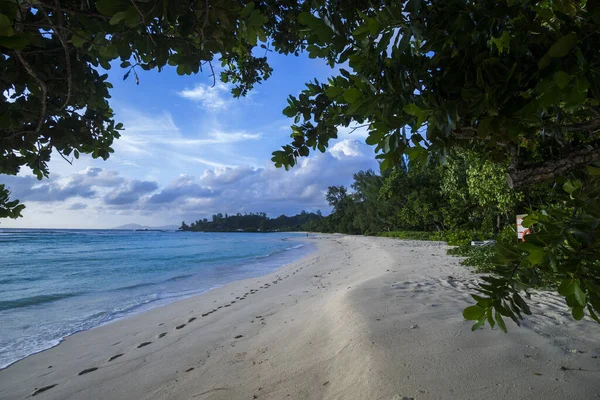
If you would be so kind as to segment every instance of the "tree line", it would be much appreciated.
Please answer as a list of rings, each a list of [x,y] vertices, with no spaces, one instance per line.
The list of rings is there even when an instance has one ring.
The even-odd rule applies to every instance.
[[[189,225],[183,221],[179,229],[183,231],[206,232],[265,232],[288,231],[297,231],[301,230],[311,222],[322,218],[321,212],[313,213],[303,211],[297,215],[291,216],[281,215],[275,218],[269,218],[266,213],[262,212],[256,213],[239,213],[232,215],[218,213],[212,216],[210,220],[206,218],[193,222]]]
[[[516,237],[515,220],[517,214],[524,213],[535,204],[545,204],[553,201],[550,195],[552,184],[532,185],[523,190],[511,189],[506,178],[508,165],[492,162],[475,152],[461,150],[453,153],[443,163],[438,160],[432,160],[424,165],[417,165],[405,157],[393,170],[384,170],[379,174],[371,170],[355,172],[350,189],[343,186],[328,187],[326,198],[333,211],[329,216],[311,221],[305,227],[308,231],[335,232],[354,234],[374,234],[398,231],[416,231],[438,233],[438,238],[463,236],[463,240],[490,239],[502,234],[506,237]]]

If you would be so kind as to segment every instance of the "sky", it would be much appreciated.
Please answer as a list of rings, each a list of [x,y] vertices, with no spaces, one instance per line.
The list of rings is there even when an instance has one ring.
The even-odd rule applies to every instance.
[[[370,168],[379,171],[373,148],[365,144],[366,131],[343,128],[326,153],[314,152],[289,171],[273,167],[271,153],[290,141],[292,120],[282,114],[288,96],[300,94],[305,83],[316,78],[323,82],[335,72],[321,60],[310,59],[305,55],[285,56],[272,53],[267,56],[274,72],[268,80],[257,86],[246,98],[234,99],[230,92],[230,87],[217,81],[215,87],[209,72],[188,76],[178,76],[172,67],[161,71],[138,71],[140,82],[137,86],[132,76],[123,82],[124,71],[116,65],[109,71],[109,80],[113,85],[110,102],[118,122],[123,122],[125,129],[113,145],[114,152],[106,162],[83,155],[71,165],[55,154],[50,163],[50,178],[40,181],[26,168],[17,176],[0,175],[0,182],[7,185],[15,198],[25,204],[24,218],[0,221],[0,228],[109,228],[131,223],[152,226],[179,225],[183,221],[190,222],[219,213],[266,212],[269,216],[292,215],[304,210],[327,214],[331,211],[325,199],[327,187],[333,185],[350,185],[353,173]]]

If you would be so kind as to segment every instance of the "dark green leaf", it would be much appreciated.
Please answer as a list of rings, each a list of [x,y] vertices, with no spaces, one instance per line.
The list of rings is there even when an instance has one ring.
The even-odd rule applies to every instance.
[[[507,333],[507,328],[503,319],[501,315],[497,310],[495,313],[495,318],[498,325],[503,332]]]
[[[485,316],[485,314],[486,310],[483,308],[479,306],[475,305],[476,306],[470,306],[464,309],[463,312],[463,317],[468,320],[478,320],[483,317]]]
[[[6,15],[2,14],[0,14],[0,36],[11,36],[15,33],[14,32],[11,21],[10,20]]]
[[[582,320],[584,316],[584,308],[579,306],[577,306],[572,308],[572,315],[575,320]]]
[[[343,96],[346,101],[351,104],[356,102],[360,100],[363,96],[361,91],[355,88],[348,88],[350,89],[346,89]]]
[[[555,42],[549,49],[548,54],[550,57],[557,58],[563,57],[567,55],[577,43],[577,36],[573,32],[562,37]]]

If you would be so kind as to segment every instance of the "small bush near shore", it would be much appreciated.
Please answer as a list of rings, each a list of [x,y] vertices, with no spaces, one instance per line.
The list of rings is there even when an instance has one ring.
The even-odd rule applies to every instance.
[[[392,231],[390,232],[383,232],[378,234],[378,236],[396,238],[400,239],[413,240],[442,240],[433,238],[434,232],[416,231]]]
[[[478,272],[492,272],[494,265],[492,259],[496,253],[495,246],[491,245],[483,246],[471,246],[470,244],[452,248],[447,251],[448,255],[463,257],[467,257],[461,261],[461,265],[472,267]]]

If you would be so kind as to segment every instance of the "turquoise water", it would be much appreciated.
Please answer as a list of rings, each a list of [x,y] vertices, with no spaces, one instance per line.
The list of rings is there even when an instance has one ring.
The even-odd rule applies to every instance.
[[[0,229],[0,369],[31,354],[56,345],[65,337],[75,332],[92,328],[121,317],[212,289],[232,281],[267,274],[311,251],[313,246],[298,240],[305,235],[289,233],[206,233],[184,232],[145,232],[102,230],[22,230]]]

